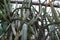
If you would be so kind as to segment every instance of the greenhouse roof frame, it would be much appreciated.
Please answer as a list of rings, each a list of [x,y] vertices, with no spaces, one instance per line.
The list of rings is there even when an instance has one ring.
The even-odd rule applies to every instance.
[[[22,4],[23,2],[24,1],[11,1],[11,3],[16,3],[17,2],[18,4]],[[33,2],[32,1],[32,5],[41,5],[39,3]],[[58,5],[53,5],[54,7],[59,8],[60,8],[60,6]],[[46,4],[42,3],[41,4],[42,6],[46,6]],[[47,4],[48,7],[50,7],[50,4]],[[25,3],[27,3],[26,1]]]

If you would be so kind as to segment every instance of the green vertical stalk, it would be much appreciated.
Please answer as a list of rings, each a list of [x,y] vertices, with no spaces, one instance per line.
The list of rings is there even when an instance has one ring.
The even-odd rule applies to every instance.
[[[25,23],[24,22],[22,29],[22,36],[21,40],[27,40],[27,31],[28,25]]]

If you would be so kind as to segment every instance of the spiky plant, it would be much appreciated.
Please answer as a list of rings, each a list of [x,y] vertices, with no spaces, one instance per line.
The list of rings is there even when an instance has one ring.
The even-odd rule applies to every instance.
[[[0,32],[0,40],[47,40],[45,39],[54,40],[60,40],[60,28],[59,30],[60,26],[59,28],[60,24],[60,18],[59,20],[60,16],[59,10],[58,12],[57,12],[51,3],[51,1],[49,4],[51,8],[49,9],[51,9],[51,13],[52,15],[49,14],[49,12],[46,12],[47,8],[48,5],[46,4],[47,5],[43,8],[42,4],[40,4],[41,3],[40,0],[39,1],[39,5],[38,4],[39,8],[38,11],[39,9],[39,13],[34,6],[32,4],[32,0],[24,0],[21,7],[19,6],[18,8],[18,2],[17,4],[18,0],[16,3],[16,6],[14,10],[13,9],[12,7],[14,7],[10,5],[13,5],[9,2],[12,0],[2,0],[4,1],[0,0],[0,18],[1,22],[0,23],[1,23]],[[48,33],[46,34],[48,35],[45,35],[45,31],[46,29]],[[40,22],[40,25],[37,23]],[[20,11],[20,15],[19,13]],[[59,13],[59,17],[58,15]]]

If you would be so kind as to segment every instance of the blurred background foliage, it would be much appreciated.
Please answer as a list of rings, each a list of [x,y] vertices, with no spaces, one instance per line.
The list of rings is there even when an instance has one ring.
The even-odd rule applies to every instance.
[[[60,40],[60,10],[59,5],[54,5],[53,2],[57,0],[49,0],[47,4],[46,2],[48,1],[46,0],[42,3],[41,4],[41,0],[38,0],[39,3],[40,4],[34,2],[34,3],[31,1],[33,0],[25,0],[21,1],[15,0],[16,1],[11,0],[13,1],[9,0],[0,0],[0,40]],[[18,4],[19,1],[21,4]],[[15,3],[14,5],[12,4]],[[34,4],[36,5],[34,5],[32,4]],[[36,3],[37,4],[38,4],[37,6]],[[56,8],[57,7],[59,8]]]

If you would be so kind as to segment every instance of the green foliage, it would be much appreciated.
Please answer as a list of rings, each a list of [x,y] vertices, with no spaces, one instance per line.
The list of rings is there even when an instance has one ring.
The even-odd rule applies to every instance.
[[[57,40],[56,34],[55,33],[51,33],[51,40]]]
[[[34,35],[35,34],[34,30],[32,26],[29,26],[28,29],[28,33]]]
[[[3,33],[3,30],[0,24],[0,37]]]
[[[60,39],[60,32],[58,30],[57,33]]]
[[[3,21],[2,21],[1,25],[4,32],[8,31],[5,29],[8,27],[8,23]]]
[[[3,17],[0,13],[0,21]]]
[[[0,0],[0,3],[4,4],[3,0]]]
[[[46,12],[46,7],[45,8],[43,8],[41,6],[42,10],[39,10],[42,11],[42,13],[41,12],[37,12],[37,10],[33,7],[31,8],[31,10],[29,9],[28,10],[26,9],[27,7],[30,7],[31,4],[30,4],[31,0],[29,0],[28,1],[26,0],[23,2],[21,13],[20,15],[21,15],[21,20],[20,19],[18,19],[20,21],[20,26],[18,27],[15,26],[15,22],[17,26],[18,26],[15,19],[13,20],[13,18],[15,18],[15,17],[18,18],[19,17],[19,15],[17,15],[19,13],[19,10],[17,10],[16,12],[12,14],[13,15],[13,17],[10,14],[12,11],[10,9],[13,9],[10,7],[11,5],[10,5],[10,0],[6,0],[5,1],[4,0],[2,1],[2,0],[0,0],[0,9],[2,11],[2,13],[0,12],[0,19],[2,22],[1,22],[0,35],[6,32],[7,34],[10,35],[10,33],[6,32],[7,30],[6,29],[8,27],[8,24],[10,24],[11,23],[12,24],[12,22],[14,22],[13,26],[14,25],[14,27],[17,34],[19,34],[18,36],[20,36],[18,38],[21,37],[21,40],[31,40],[31,38],[33,34],[34,36],[37,36],[35,35],[36,33],[35,33],[37,31],[37,29],[39,29],[38,31],[37,34],[39,34],[39,31],[41,27],[42,29],[46,28],[44,26],[48,25],[48,23],[46,21],[47,21],[47,20],[45,21],[46,18],[48,19],[48,22],[53,23],[53,20],[55,20],[55,22],[60,22],[60,21],[57,15],[57,13],[56,10],[54,9],[54,7],[51,7],[52,16],[50,16],[50,14],[48,12]],[[48,33],[52,34],[50,35],[51,36],[51,40],[57,40],[57,38],[55,33],[56,30],[54,30],[55,29],[55,25],[52,26],[52,25],[50,26],[51,28],[50,28]],[[38,26],[38,28],[36,29],[36,26],[33,23],[34,20],[32,21],[32,24],[33,26],[31,26],[31,24],[28,23],[31,21],[31,19],[35,19],[36,18],[36,19],[40,17],[40,22],[41,22],[41,25]],[[3,19],[3,16],[6,17],[6,20],[5,19]],[[13,32],[11,30],[9,32],[12,32],[12,36],[13,36]],[[14,37],[12,37],[14,40],[15,36],[17,36],[17,35],[14,35]],[[29,18],[30,17],[31,19],[28,20],[27,18]],[[47,23],[46,25],[43,22],[46,22]],[[24,2],[28,2],[28,4],[27,3],[26,4]],[[60,36],[60,33],[58,32],[58,34]],[[22,35],[20,35],[20,33],[22,33]],[[39,13],[42,15],[40,16]],[[23,8],[23,7],[26,7],[26,8]],[[37,15],[34,14],[37,13]],[[11,21],[11,18],[13,21]],[[8,21],[11,21],[11,22],[8,22]],[[41,30],[41,32],[44,30]],[[42,20],[43,22],[41,22]],[[58,28],[60,28],[57,26]],[[34,29],[36,29],[35,31]],[[22,32],[20,32],[22,30]],[[52,33],[51,31],[53,31]],[[40,36],[40,35],[37,35]],[[23,9],[25,9],[23,10]],[[24,10],[26,10],[24,11]],[[43,13],[43,15],[42,14]],[[60,15],[60,13],[59,14]],[[32,14],[30,15],[30,14]],[[8,21],[7,20],[8,19]],[[27,22],[25,23],[25,22]],[[17,8],[17,7],[16,7]],[[3,16],[2,15],[3,15]],[[5,16],[4,15],[5,15]],[[37,17],[37,18],[36,18]],[[2,20],[3,19],[3,20]],[[38,21],[38,20],[37,20]],[[43,23],[43,24],[42,23]],[[19,32],[20,32],[20,33]],[[44,33],[44,32],[43,32]],[[51,33],[50,32],[51,32]],[[5,36],[5,35],[4,35]],[[9,36],[10,37],[10,36]],[[41,37],[40,37],[41,38]],[[44,37],[43,37],[44,38]],[[20,39],[19,40],[20,40]]]
[[[54,18],[56,22],[59,22],[59,20],[56,12],[54,8],[52,6],[51,9],[53,17],[53,20]]]

